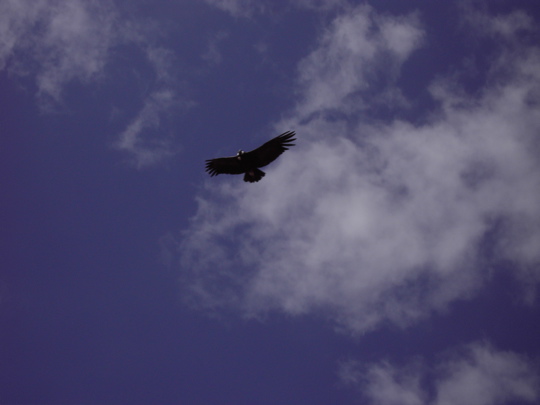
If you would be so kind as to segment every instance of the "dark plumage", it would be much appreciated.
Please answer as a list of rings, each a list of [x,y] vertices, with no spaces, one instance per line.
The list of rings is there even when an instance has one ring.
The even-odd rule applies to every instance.
[[[288,131],[267,142],[258,148],[249,152],[239,151],[236,156],[212,159],[206,160],[206,171],[212,176],[220,174],[240,174],[245,173],[244,177],[244,181],[253,183],[259,181],[266,174],[258,168],[268,165],[290,147],[296,145],[291,142],[295,141],[295,131]]]

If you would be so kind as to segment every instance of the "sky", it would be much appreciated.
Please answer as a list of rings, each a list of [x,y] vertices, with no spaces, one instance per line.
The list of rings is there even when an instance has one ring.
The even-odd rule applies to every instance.
[[[0,1],[0,238],[0,404],[322,404],[441,405],[540,404],[540,13],[535,0],[378,1],[326,0],[267,1],[247,0],[116,1],[6,0]],[[297,144],[265,169],[266,175],[259,183],[244,183],[241,176],[209,176],[204,170],[204,160],[250,150],[287,130],[296,130]]]

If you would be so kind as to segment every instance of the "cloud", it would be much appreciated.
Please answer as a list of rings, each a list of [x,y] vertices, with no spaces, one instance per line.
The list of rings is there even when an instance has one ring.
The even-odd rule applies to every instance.
[[[410,405],[487,405],[500,404],[516,401],[532,403],[540,398],[540,376],[531,362],[515,353],[496,350],[488,344],[476,342],[461,348],[430,368],[418,359],[404,366],[396,366],[387,361],[364,366],[357,362],[350,360],[341,364],[340,371],[341,380],[346,384],[357,387],[371,403],[381,405],[405,404]]]
[[[0,47],[0,68],[8,67],[12,73],[25,75],[34,74],[37,87],[37,95],[47,108],[51,104],[60,103],[65,85],[75,80],[86,83],[97,78],[103,71],[111,48],[118,43],[119,35],[115,27],[118,23],[118,16],[114,9],[103,2],[69,1],[39,1],[28,3],[8,0],[0,4],[0,27],[2,40]]]
[[[180,86],[175,74],[175,59],[172,52],[156,44],[153,38],[153,28],[125,16],[111,2],[74,0],[70,1],[44,1],[22,2],[14,0],[7,0],[0,3],[0,69],[7,69],[13,76],[29,78],[35,83],[37,99],[42,110],[49,112],[65,108],[64,103],[65,92],[69,85],[76,82],[86,86],[104,81],[105,77],[115,79],[115,71],[106,69],[127,48],[127,55],[135,49],[143,56],[142,69],[149,68],[144,80],[148,80],[148,91],[141,95],[141,108],[130,121],[120,135],[115,147],[128,153],[138,167],[155,163],[174,153],[170,140],[159,132],[161,124],[171,112],[189,105],[179,94]],[[136,64],[129,69],[138,69]],[[122,80],[129,76],[123,73]]]
[[[366,94],[373,94],[375,85],[380,90],[381,85],[388,91],[388,85],[396,79],[401,65],[413,51],[421,45],[423,38],[423,33],[419,26],[418,18],[414,15],[399,17],[380,16],[375,14],[369,6],[361,6],[336,18],[319,41],[319,47],[303,60],[299,67],[300,75],[299,79],[303,100],[298,106],[297,116],[308,117],[314,113],[322,113],[328,110],[339,110],[342,114],[367,108]],[[387,96],[391,93],[387,91],[377,98],[371,97],[369,103],[390,103]],[[394,96],[399,97],[399,92],[394,88]],[[384,76],[380,75],[381,70],[385,72]]]
[[[211,65],[219,65],[222,61],[223,56],[219,47],[224,40],[228,38],[229,34],[224,31],[219,31],[210,38],[207,49],[201,56],[203,60],[207,62]]]
[[[170,156],[174,153],[170,140],[163,136],[155,133],[160,129],[162,117],[164,113],[170,110],[171,106],[176,102],[174,93],[166,90],[161,90],[153,93],[147,98],[143,107],[127,127],[120,135],[116,144],[116,148],[123,151],[128,152],[135,165],[140,168],[152,165]]]
[[[503,403],[512,400],[519,400],[527,402],[535,402],[540,396],[539,383],[540,379],[538,374],[527,360],[511,352],[501,352],[482,344],[475,344],[470,346],[463,357],[451,360],[442,366],[442,376],[437,383],[437,391],[436,404],[443,405],[450,404],[477,405]]]
[[[259,316],[271,310],[292,314],[323,314],[351,333],[364,333],[387,321],[404,327],[446,307],[455,300],[470,298],[489,276],[484,269],[500,260],[512,260],[516,274],[533,286],[538,282],[540,229],[540,167],[538,157],[540,76],[537,72],[539,49],[534,45],[522,45],[517,53],[503,46],[488,75],[485,87],[475,96],[468,94],[454,79],[436,80],[430,90],[437,107],[421,124],[401,120],[363,119],[373,91],[364,93],[373,74],[381,75],[379,86],[385,93],[400,94],[395,80],[401,66],[424,38],[416,17],[377,17],[370,8],[362,6],[335,19],[313,52],[299,64],[299,103],[279,129],[297,129],[299,145],[283,155],[260,184],[246,185],[237,179],[213,181],[199,201],[199,210],[180,240],[181,276],[185,299],[196,306],[214,310],[230,305],[248,316]],[[384,98],[396,108],[406,108],[399,97]]]
[[[176,59],[172,52],[167,49],[155,46],[146,46],[144,53],[149,64],[153,71],[153,77],[151,89],[143,98],[142,107],[132,119],[119,136],[118,140],[115,144],[116,149],[127,153],[132,163],[138,168],[148,167],[160,162],[178,152],[178,147],[174,147],[172,134],[164,132],[164,128],[170,127],[171,117],[174,113],[186,110],[193,106],[193,103],[180,95],[179,91],[182,86],[173,74]]]
[[[422,387],[422,374],[423,370],[420,363],[417,361],[400,368],[394,366],[386,361],[366,366],[363,366],[358,362],[353,359],[340,363],[339,376],[342,382],[349,386],[356,387],[362,392],[365,397],[372,401],[372,403],[380,405],[421,405],[427,403],[427,396]]]
[[[261,3],[254,0],[204,0],[209,4],[231,14],[232,16],[237,17],[250,17],[255,14],[263,12],[265,8]]]
[[[236,18],[251,18],[256,15],[260,14],[271,13],[280,7],[288,8],[293,7],[322,12],[326,12],[330,10],[348,8],[348,0],[297,0],[286,2],[282,2],[279,4],[265,5],[255,0],[205,0],[207,4],[215,7],[227,12]]]
[[[488,15],[479,11],[467,3],[460,4],[464,9],[464,17],[468,20],[468,24],[483,35],[498,39],[503,38],[507,40],[513,41],[517,39],[516,34],[526,32],[530,32],[534,30],[534,22],[532,18],[523,11],[519,10],[514,10],[508,14],[500,15]]]
[[[345,0],[298,0],[293,2],[295,7],[304,8],[309,10],[310,9],[320,11],[325,11],[342,8],[346,8],[349,2]]]

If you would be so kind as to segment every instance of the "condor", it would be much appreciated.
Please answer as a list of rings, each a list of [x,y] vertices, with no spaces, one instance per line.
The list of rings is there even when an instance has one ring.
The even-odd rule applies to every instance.
[[[296,140],[294,131],[288,131],[280,135],[265,143],[261,146],[249,152],[244,152],[243,150],[239,150],[236,156],[219,158],[206,160],[206,170],[211,176],[215,176],[219,174],[244,174],[244,181],[252,183],[261,180],[265,173],[258,169],[267,165],[272,162],[290,147],[296,145],[292,142]]]

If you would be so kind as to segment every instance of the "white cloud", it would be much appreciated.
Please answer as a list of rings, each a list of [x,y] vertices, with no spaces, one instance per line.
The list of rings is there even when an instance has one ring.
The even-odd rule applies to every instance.
[[[382,71],[386,72],[385,80],[390,83],[395,79],[401,64],[422,42],[423,34],[419,27],[418,19],[414,14],[401,18],[376,16],[369,6],[361,6],[335,19],[320,41],[318,48],[302,61],[299,67],[301,87],[304,99],[299,108],[298,115],[303,116],[329,109],[339,109],[347,113],[352,107],[355,111],[365,107],[365,92],[373,92],[373,82]],[[381,99],[375,101],[387,103],[387,99]]]
[[[345,384],[359,388],[365,397],[372,401],[372,403],[380,405],[419,405],[426,404],[427,395],[423,390],[421,386],[422,368],[420,363],[411,363],[405,367],[399,368],[395,367],[387,362],[366,366],[362,366],[358,361],[351,360],[341,363],[339,373],[341,381]]]
[[[176,78],[173,74],[175,63],[175,58],[172,52],[164,48],[147,46],[145,50],[145,55],[154,72],[155,77],[150,91],[144,98],[142,107],[120,135],[115,145],[117,149],[126,152],[135,166],[139,168],[148,167],[174,155],[179,149],[173,145],[173,136],[169,133],[165,133],[163,128],[169,127],[169,125],[163,125],[163,121],[170,122],[170,115],[189,108],[194,104],[181,97],[178,93],[179,85]]]
[[[301,8],[316,10],[321,11],[326,11],[334,9],[346,8],[348,4],[348,0],[296,0],[292,2],[294,6]]]
[[[13,0],[7,0],[0,3],[0,69],[4,69],[8,60],[11,56],[17,46],[23,41],[24,35],[28,31],[28,26],[34,24],[44,6],[44,1],[38,1],[34,2],[32,8],[23,3]]]
[[[484,35],[492,36],[498,39],[502,38],[512,41],[516,39],[516,34],[528,31],[534,30],[534,21],[526,12],[519,10],[515,10],[509,14],[497,15],[493,16],[482,13],[477,10],[468,3],[461,3],[465,10],[464,14],[469,24]]]
[[[169,110],[171,105],[176,102],[174,93],[166,90],[154,92],[147,98],[143,107],[127,127],[120,135],[116,146],[119,150],[126,151],[133,160],[135,165],[140,168],[151,165],[173,154],[174,152],[168,139],[163,136],[157,136],[154,131],[159,130],[162,118],[163,112]]]
[[[302,97],[293,115],[279,126],[298,130],[298,146],[283,155],[263,181],[255,185],[244,184],[238,179],[213,179],[208,196],[200,199],[200,207],[181,243],[182,276],[186,299],[196,305],[218,308],[228,304],[240,308],[247,316],[257,316],[272,309],[291,314],[323,313],[353,333],[364,333],[385,320],[403,326],[446,308],[452,301],[469,297],[482,285],[485,260],[513,260],[517,274],[534,284],[539,278],[540,206],[540,172],[538,135],[540,124],[540,74],[531,67],[537,65],[539,50],[534,46],[525,46],[511,55],[504,48],[483,91],[476,98],[465,94],[455,82],[439,80],[431,89],[442,108],[422,125],[402,121],[359,123],[329,116],[328,109],[357,118],[365,99],[360,94],[372,67],[387,68],[388,80],[381,85],[393,90],[397,69],[423,37],[415,17],[397,18],[375,16],[369,8],[363,7],[337,18],[322,38],[317,49],[300,64]],[[494,257],[483,258],[482,248],[486,243],[493,246]],[[382,65],[374,55],[383,53],[390,55]],[[496,66],[504,67],[505,75],[499,75]]]
[[[349,0],[296,0],[285,2],[285,1],[278,4],[263,4],[263,2],[252,0],[205,0],[206,3],[230,14],[236,18],[251,18],[257,14],[272,13],[278,7],[289,8],[294,7],[298,8],[323,12],[335,9],[343,9],[349,7]]]
[[[540,391],[539,387],[540,379],[530,363],[525,359],[511,352],[505,352],[497,351],[487,345],[475,344],[470,346],[464,356],[450,361],[442,366],[442,374],[437,383],[437,393],[435,404],[440,405],[451,405],[455,404],[468,405],[478,405],[499,404],[514,400],[533,402],[540,398]]]
[[[449,358],[429,368],[417,360],[401,367],[385,362],[364,366],[355,361],[343,362],[340,369],[340,376],[343,382],[359,388],[364,396],[373,404],[382,405],[414,404],[449,405],[491,405],[508,403],[508,401],[518,401],[528,403],[534,402],[540,398],[539,382],[540,378],[537,371],[530,361],[514,353],[499,351],[484,343],[476,343],[463,347]]]
[[[226,31],[219,31],[210,38],[206,51],[201,55],[203,59],[212,65],[217,65],[221,63],[223,57],[219,46],[229,35]]]
[[[122,46],[134,46],[144,56],[153,76],[148,81],[152,83],[141,101],[142,108],[127,125],[116,145],[121,150],[128,152],[139,167],[157,162],[175,152],[166,138],[159,131],[161,123],[171,111],[189,105],[180,98],[178,81],[175,76],[175,59],[172,52],[155,44],[149,29],[138,22],[122,16],[112,3],[103,1],[61,0],[23,2],[15,0],[0,1],[0,69],[6,69],[13,75],[33,78],[37,88],[36,94],[41,108],[46,111],[66,108],[63,103],[66,87],[75,81],[87,85],[98,83],[106,75],[115,73],[106,69],[112,58],[122,53]]]
[[[69,1],[38,1],[29,3],[8,0],[0,4],[0,29],[2,41],[0,47],[0,68],[8,67],[15,74],[34,74],[40,100],[48,107],[61,101],[63,90],[66,84],[74,80],[85,82],[93,80],[103,72],[111,47],[117,44],[119,38],[115,28],[118,16],[113,9],[103,2]]]
[[[229,13],[235,17],[249,17],[254,14],[262,12],[266,8],[261,3],[255,0],[204,0],[209,4],[220,9]]]

